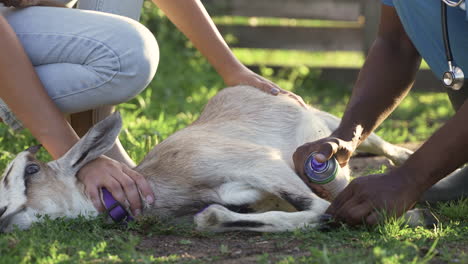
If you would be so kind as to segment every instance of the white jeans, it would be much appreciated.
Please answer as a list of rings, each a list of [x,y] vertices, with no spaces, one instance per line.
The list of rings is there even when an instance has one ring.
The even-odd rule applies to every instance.
[[[134,19],[139,18],[143,0],[82,0],[77,4],[80,8],[89,9],[128,16],[132,18],[99,12],[65,8],[33,7],[22,9],[0,7],[0,14],[4,15],[16,33],[49,95],[63,113],[77,113],[105,105],[114,105],[127,101],[137,95],[147,86],[154,76],[159,60],[159,51],[157,43],[152,33]],[[0,100],[0,116],[6,124],[16,130],[22,129],[22,125],[15,117],[6,104]],[[63,0],[61,2],[74,2]]]

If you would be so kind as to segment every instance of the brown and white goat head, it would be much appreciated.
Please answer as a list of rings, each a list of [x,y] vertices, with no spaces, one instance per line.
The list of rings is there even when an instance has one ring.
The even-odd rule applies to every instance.
[[[75,217],[79,215],[94,216],[97,212],[92,203],[85,194],[83,185],[77,180],[76,175],[81,168],[89,162],[106,153],[112,146],[121,129],[122,123],[120,115],[116,113],[95,126],[60,159],[45,164],[34,157],[40,146],[32,147],[20,153],[8,166],[0,182],[0,232],[9,232],[16,226],[21,229],[29,228],[31,224],[40,220],[39,215],[47,215],[51,218],[66,217]]]

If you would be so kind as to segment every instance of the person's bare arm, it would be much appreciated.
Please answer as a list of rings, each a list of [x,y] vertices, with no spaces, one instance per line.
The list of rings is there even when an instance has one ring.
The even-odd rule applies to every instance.
[[[301,98],[293,94],[280,89],[277,85],[266,79],[254,73],[242,64],[234,55],[219,32],[200,0],[152,0],[168,17],[178,28],[182,32],[187,36],[198,50],[203,54],[224,80],[227,85],[239,85],[241,84],[254,86],[264,91],[275,95],[281,92],[287,94],[295,99],[301,104],[304,104]]]
[[[363,223],[372,225],[378,223],[382,209],[388,215],[394,215],[399,216],[412,207],[420,198],[423,193],[440,180],[459,167],[468,162],[466,151],[468,147],[468,126],[465,119],[468,114],[468,103],[466,99],[459,111],[419,148],[402,166],[384,174],[360,177],[352,181],[348,187],[334,200],[327,212],[337,219],[353,225]]]
[[[228,76],[230,72],[237,70],[243,66],[234,56],[200,1],[196,0],[152,0],[168,17],[192,42],[197,48],[207,59],[222,77]]]
[[[57,108],[45,91],[29,59],[25,53],[20,42],[4,17],[0,16],[0,81],[0,96],[8,105],[18,118],[31,132],[36,139],[42,143],[55,160],[67,152],[79,139],[65,119],[63,115]]]
[[[79,139],[75,132],[66,121],[63,115],[47,94],[21,44],[16,35],[4,17],[0,15],[0,96],[26,128],[28,128],[36,139],[43,144],[54,159],[59,158],[69,150]],[[145,198],[149,196],[154,197],[151,190],[142,176],[121,164],[115,161],[105,158],[100,158],[85,166],[79,173],[84,180],[89,195],[98,209],[103,210],[99,195],[99,187],[107,187],[116,197],[119,202],[124,203],[129,200],[134,213],[141,208],[140,198],[136,186],[141,190]]]
[[[356,144],[360,144],[396,108],[412,87],[415,77],[420,65],[421,58],[405,31],[394,8],[383,5],[382,10],[382,14],[378,36],[369,52],[368,56],[352,92],[352,96],[348,104],[342,120],[339,127],[334,133],[334,135],[344,140],[358,140]]]

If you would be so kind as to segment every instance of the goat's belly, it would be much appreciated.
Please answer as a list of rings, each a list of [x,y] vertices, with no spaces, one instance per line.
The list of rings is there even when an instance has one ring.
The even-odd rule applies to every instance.
[[[249,206],[254,212],[258,213],[273,211],[296,212],[297,211],[291,204],[280,198],[274,195],[270,194],[269,194],[254,204],[253,204]]]

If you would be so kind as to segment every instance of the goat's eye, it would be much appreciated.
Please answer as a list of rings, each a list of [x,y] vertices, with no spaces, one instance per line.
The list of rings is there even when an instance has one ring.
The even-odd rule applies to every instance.
[[[27,175],[31,175],[36,173],[40,171],[40,167],[36,164],[31,164],[29,165],[25,168],[25,172]]]

